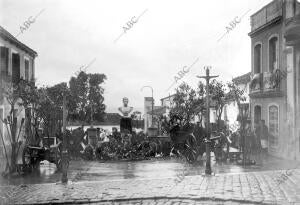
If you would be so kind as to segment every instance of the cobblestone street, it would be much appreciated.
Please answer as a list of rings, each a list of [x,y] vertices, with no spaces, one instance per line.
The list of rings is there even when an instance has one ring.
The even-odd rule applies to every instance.
[[[12,186],[1,186],[0,191],[3,204],[44,204],[46,203],[53,204],[96,203],[103,203],[107,204],[118,203],[124,203],[151,204],[155,201],[159,204],[165,204],[165,202],[176,202],[181,201],[187,204],[196,202],[207,201],[212,204],[217,201],[221,204],[226,202],[255,204],[300,204],[300,169],[295,170],[289,170],[290,174],[283,181],[278,181],[287,170],[254,172],[235,174],[220,174],[215,176],[205,177],[200,175],[196,176],[189,176],[185,177],[180,180],[176,178],[161,178],[148,180],[146,179],[130,179],[110,181],[93,181],[71,182],[66,185],[54,183]]]

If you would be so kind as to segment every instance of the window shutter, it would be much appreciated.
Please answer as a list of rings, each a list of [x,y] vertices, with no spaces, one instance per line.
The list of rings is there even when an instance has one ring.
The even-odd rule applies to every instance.
[[[17,84],[18,82],[19,84],[20,78],[20,58],[19,54],[13,54],[12,57],[12,82]]]
[[[8,48],[1,46],[0,49],[0,69],[1,75],[8,75],[8,56],[9,58],[8,53]]]

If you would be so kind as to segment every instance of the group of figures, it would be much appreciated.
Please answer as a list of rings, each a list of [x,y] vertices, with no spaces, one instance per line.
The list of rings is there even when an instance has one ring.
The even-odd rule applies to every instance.
[[[268,150],[268,140],[270,136],[270,133],[268,132],[268,128],[265,124],[265,120],[260,120],[258,124],[257,122],[254,127],[254,131],[251,130],[251,126],[250,121],[246,124],[244,137],[241,137],[241,141],[240,146],[243,151],[244,151],[246,158],[247,161],[252,161],[256,163],[257,164],[262,164],[263,162],[263,158],[267,156]]]
[[[81,127],[71,132],[72,138],[69,149],[71,156],[77,157],[81,156],[88,160],[95,159],[103,160],[126,159],[143,159],[160,155],[170,156],[171,155],[183,156],[190,162],[196,161],[198,157],[204,155],[206,148],[206,142],[205,144],[206,134],[205,129],[201,127],[199,123],[193,126],[193,132],[185,134],[180,133],[174,134],[170,133],[171,141],[167,144],[163,144],[158,140],[149,139],[143,132],[137,133],[133,131],[130,117],[133,107],[128,106],[128,98],[123,98],[123,106],[118,109],[122,115],[120,122],[120,132],[114,127],[111,134],[107,134],[104,130],[97,129],[97,139],[95,143],[88,142],[87,134]],[[217,161],[232,160],[229,153],[230,147],[236,148],[238,153],[243,154],[245,159],[251,164],[261,162],[262,154],[267,153],[267,140],[268,132],[263,120],[260,124],[256,126],[255,132],[251,132],[249,121],[242,133],[240,129],[235,134],[224,128],[219,132],[212,133],[211,148],[215,155]],[[235,160],[242,160],[241,154]]]

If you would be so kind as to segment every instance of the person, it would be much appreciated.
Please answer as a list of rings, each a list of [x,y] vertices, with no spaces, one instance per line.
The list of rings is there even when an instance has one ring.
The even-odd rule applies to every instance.
[[[252,131],[251,130],[251,121],[249,120],[246,121],[245,130],[245,158],[246,162],[244,163],[250,164],[254,164],[256,160],[255,159],[256,146],[256,142],[255,137]]]
[[[112,136],[117,142],[121,142],[122,139],[121,136],[116,127],[113,127],[112,130]]]
[[[261,139],[262,133],[261,128],[261,124],[255,123],[254,127],[255,143],[256,158],[258,163],[256,163],[262,165],[262,137]]]
[[[265,120],[261,120],[260,123],[260,131],[259,129],[260,133],[261,141],[262,153],[264,159],[267,155],[268,151],[268,138],[269,134],[268,132],[268,128],[265,124]]]

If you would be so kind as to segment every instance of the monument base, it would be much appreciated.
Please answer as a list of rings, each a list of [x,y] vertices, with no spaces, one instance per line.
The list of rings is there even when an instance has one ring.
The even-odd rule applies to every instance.
[[[121,118],[120,123],[120,129],[121,133],[125,132],[125,130],[128,130],[131,134],[132,132],[132,122],[131,118]]]

